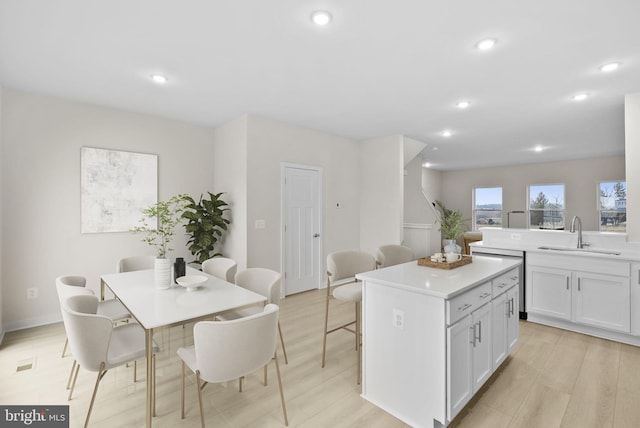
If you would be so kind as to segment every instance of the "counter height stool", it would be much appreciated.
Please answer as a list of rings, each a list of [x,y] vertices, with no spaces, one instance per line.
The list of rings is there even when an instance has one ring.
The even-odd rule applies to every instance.
[[[414,260],[414,254],[412,249],[406,246],[390,244],[391,245],[384,245],[377,248],[376,265],[381,268],[404,263]]]
[[[355,279],[356,274],[373,270],[376,268],[376,262],[373,256],[369,253],[356,250],[344,250],[331,253],[327,256],[327,286],[323,343],[322,366],[324,369],[326,356],[326,347],[327,335],[342,329],[346,330],[355,334],[356,338],[356,346],[358,362],[357,383],[360,384],[361,378],[361,348],[360,344],[361,334],[361,316],[362,284]],[[333,328],[329,330],[328,326],[329,310],[329,303],[331,295],[338,300],[353,302],[355,303],[355,320]],[[333,293],[331,293],[331,288],[335,282],[349,279],[353,279],[351,282],[334,286]],[[355,323],[355,330],[348,328]]]

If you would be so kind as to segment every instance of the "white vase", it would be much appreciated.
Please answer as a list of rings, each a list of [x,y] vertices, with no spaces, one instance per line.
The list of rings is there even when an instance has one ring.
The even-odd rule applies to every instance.
[[[167,258],[156,258],[154,264],[154,279],[155,289],[162,290],[167,289],[170,287],[172,272],[172,266],[171,259]]]

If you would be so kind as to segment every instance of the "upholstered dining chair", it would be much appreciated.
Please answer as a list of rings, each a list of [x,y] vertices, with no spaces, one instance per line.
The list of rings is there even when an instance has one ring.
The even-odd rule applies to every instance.
[[[195,373],[201,420],[201,426],[205,427],[202,390],[208,382],[221,383],[236,379],[249,374],[264,366],[273,359],[275,364],[285,425],[289,425],[276,350],[277,344],[277,329],[279,313],[278,305],[267,304],[260,312],[246,317],[228,321],[202,321],[195,324],[193,331],[194,346],[178,348],[177,353],[182,361],[181,419],[185,417],[184,405],[185,401],[185,366]]]
[[[360,384],[361,378],[361,316],[362,284],[356,280],[355,275],[359,273],[370,271],[376,269],[376,263],[374,257],[366,252],[355,250],[344,250],[331,253],[327,256],[327,285],[322,359],[322,365],[324,369],[326,356],[326,344],[328,334],[338,331],[342,329],[355,333],[357,356],[358,360],[357,383]],[[335,299],[355,303],[355,320],[328,330],[329,313],[329,305],[331,294]],[[347,284],[333,285],[338,281],[348,280]],[[349,327],[355,324],[355,331]],[[333,292],[330,291],[334,285]]]
[[[264,268],[248,268],[236,273],[234,280],[237,285],[261,295],[267,298],[267,303],[274,304],[279,306],[281,293],[281,274],[273,270]],[[263,311],[261,307],[252,307],[246,309],[224,314],[218,317],[218,319],[225,320],[237,319]],[[278,331],[285,361],[285,364],[289,364],[280,324],[278,320]],[[266,371],[265,373],[265,385],[266,383]]]
[[[154,269],[155,257],[153,256],[134,256],[122,258],[118,261],[116,269],[118,273],[135,271],[139,270]]]
[[[111,369],[145,356],[145,333],[141,326],[136,323],[130,323],[114,326],[112,320],[105,316],[97,314],[99,300],[95,295],[72,295],[62,302],[62,311],[65,328],[68,336],[70,349],[77,363],[69,395],[71,399],[80,367],[93,372],[97,372],[97,377],[84,426],[87,428],[99,385],[106,372]],[[158,351],[158,347],[154,344],[154,354]],[[155,372],[155,356],[153,363]],[[153,394],[155,401],[155,390]]]
[[[382,268],[404,263],[414,260],[414,254],[412,249],[408,247],[400,245],[391,244],[389,245],[378,246],[376,258],[376,263],[378,267]]]
[[[237,270],[237,263],[233,259],[222,257],[215,257],[206,260],[203,262],[201,267],[203,272],[212,275],[229,282],[233,283]]]

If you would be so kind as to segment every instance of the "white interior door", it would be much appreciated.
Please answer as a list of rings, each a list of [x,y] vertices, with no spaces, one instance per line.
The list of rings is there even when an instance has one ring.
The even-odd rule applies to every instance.
[[[318,288],[320,279],[321,229],[321,208],[320,204],[321,186],[321,172],[319,168],[299,166],[284,166],[283,195],[284,231],[283,248],[284,272],[283,276],[285,295],[293,294],[312,289]]]

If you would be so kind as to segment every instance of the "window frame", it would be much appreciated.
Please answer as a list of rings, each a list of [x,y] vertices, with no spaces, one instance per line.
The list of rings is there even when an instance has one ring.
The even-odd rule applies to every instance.
[[[476,231],[481,227],[503,227],[504,223],[504,215],[503,186],[485,186],[481,187],[474,187],[472,193],[472,230]],[[477,199],[477,191],[480,189],[500,189],[500,209],[477,208],[476,197]],[[500,214],[500,223],[492,225],[478,225],[477,220],[477,216],[478,212],[494,212],[499,210]]]
[[[566,197],[566,185],[563,183],[548,183],[544,184],[531,184],[527,185],[527,213],[528,211],[527,221],[528,229],[549,230],[565,230],[567,226],[566,223],[566,205],[565,201]],[[532,208],[532,198],[531,193],[532,187],[551,187],[554,186],[562,186],[562,209],[550,208],[546,208],[540,209],[536,208]],[[562,220],[562,228],[555,227],[545,227],[544,218],[547,217],[558,217],[551,215],[545,216],[545,213],[551,211],[560,212]],[[536,213],[541,211],[542,213],[543,222],[541,226],[537,225],[532,225],[532,214]],[[546,193],[542,192],[545,196],[547,196]],[[551,226],[554,224],[552,220]]]

